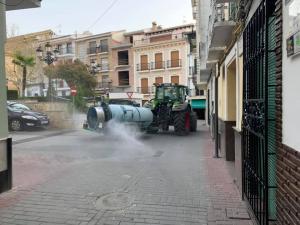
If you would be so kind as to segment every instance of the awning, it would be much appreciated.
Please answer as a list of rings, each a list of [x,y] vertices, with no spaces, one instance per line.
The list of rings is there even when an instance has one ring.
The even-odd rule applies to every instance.
[[[195,99],[193,100],[192,101],[192,108],[195,109],[206,109],[206,100],[204,99]]]

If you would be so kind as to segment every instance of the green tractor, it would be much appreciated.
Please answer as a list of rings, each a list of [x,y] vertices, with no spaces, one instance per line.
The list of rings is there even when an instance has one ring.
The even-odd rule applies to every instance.
[[[155,98],[146,103],[143,107],[151,108],[154,117],[151,125],[148,130],[148,133],[156,133],[160,130],[164,131],[168,131],[170,126],[174,126],[174,130],[176,134],[181,136],[190,134],[188,132],[196,132],[197,128],[197,117],[196,113],[192,109],[190,103],[187,99],[189,92],[188,87],[182,85],[165,83],[163,84],[155,85]]]

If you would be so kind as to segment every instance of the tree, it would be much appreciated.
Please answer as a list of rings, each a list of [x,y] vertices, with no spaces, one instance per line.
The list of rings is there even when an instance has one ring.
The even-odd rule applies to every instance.
[[[25,92],[27,77],[27,68],[30,67],[34,67],[35,63],[35,58],[31,56],[27,56],[23,55],[19,52],[17,52],[13,57],[13,61],[12,59],[13,64],[14,64],[21,67],[22,69],[22,94],[23,98],[25,96]]]
[[[45,67],[44,71],[46,76],[49,78],[50,77],[53,79],[60,79],[65,80],[69,87],[76,87],[77,89],[77,95],[75,99],[76,106],[80,108],[83,108],[83,97],[87,97],[95,95],[94,94],[94,90],[97,84],[97,82],[95,78],[92,74],[89,73],[85,64],[78,60],[73,61],[75,62],[69,62],[62,64],[57,64],[59,65],[49,67]]]

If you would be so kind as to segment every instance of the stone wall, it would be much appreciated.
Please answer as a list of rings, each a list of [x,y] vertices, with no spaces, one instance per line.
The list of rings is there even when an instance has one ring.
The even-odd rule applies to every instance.
[[[70,103],[54,102],[53,103],[47,102],[26,101],[17,101],[23,103],[34,110],[35,111],[42,112],[48,115],[48,116],[50,120],[50,128],[63,129],[70,129],[75,127],[76,125],[72,115],[73,111],[72,110],[72,106]]]

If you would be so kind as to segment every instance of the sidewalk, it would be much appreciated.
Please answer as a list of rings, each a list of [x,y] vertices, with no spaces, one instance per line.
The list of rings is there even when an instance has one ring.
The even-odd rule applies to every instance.
[[[71,132],[74,132],[74,130],[70,129],[62,129],[64,130],[58,129],[42,129],[38,130],[23,131],[15,132],[10,132],[9,134],[11,138],[12,136],[13,143],[14,145],[32,141],[37,140],[43,139],[49,137],[56,136],[64,134]]]

